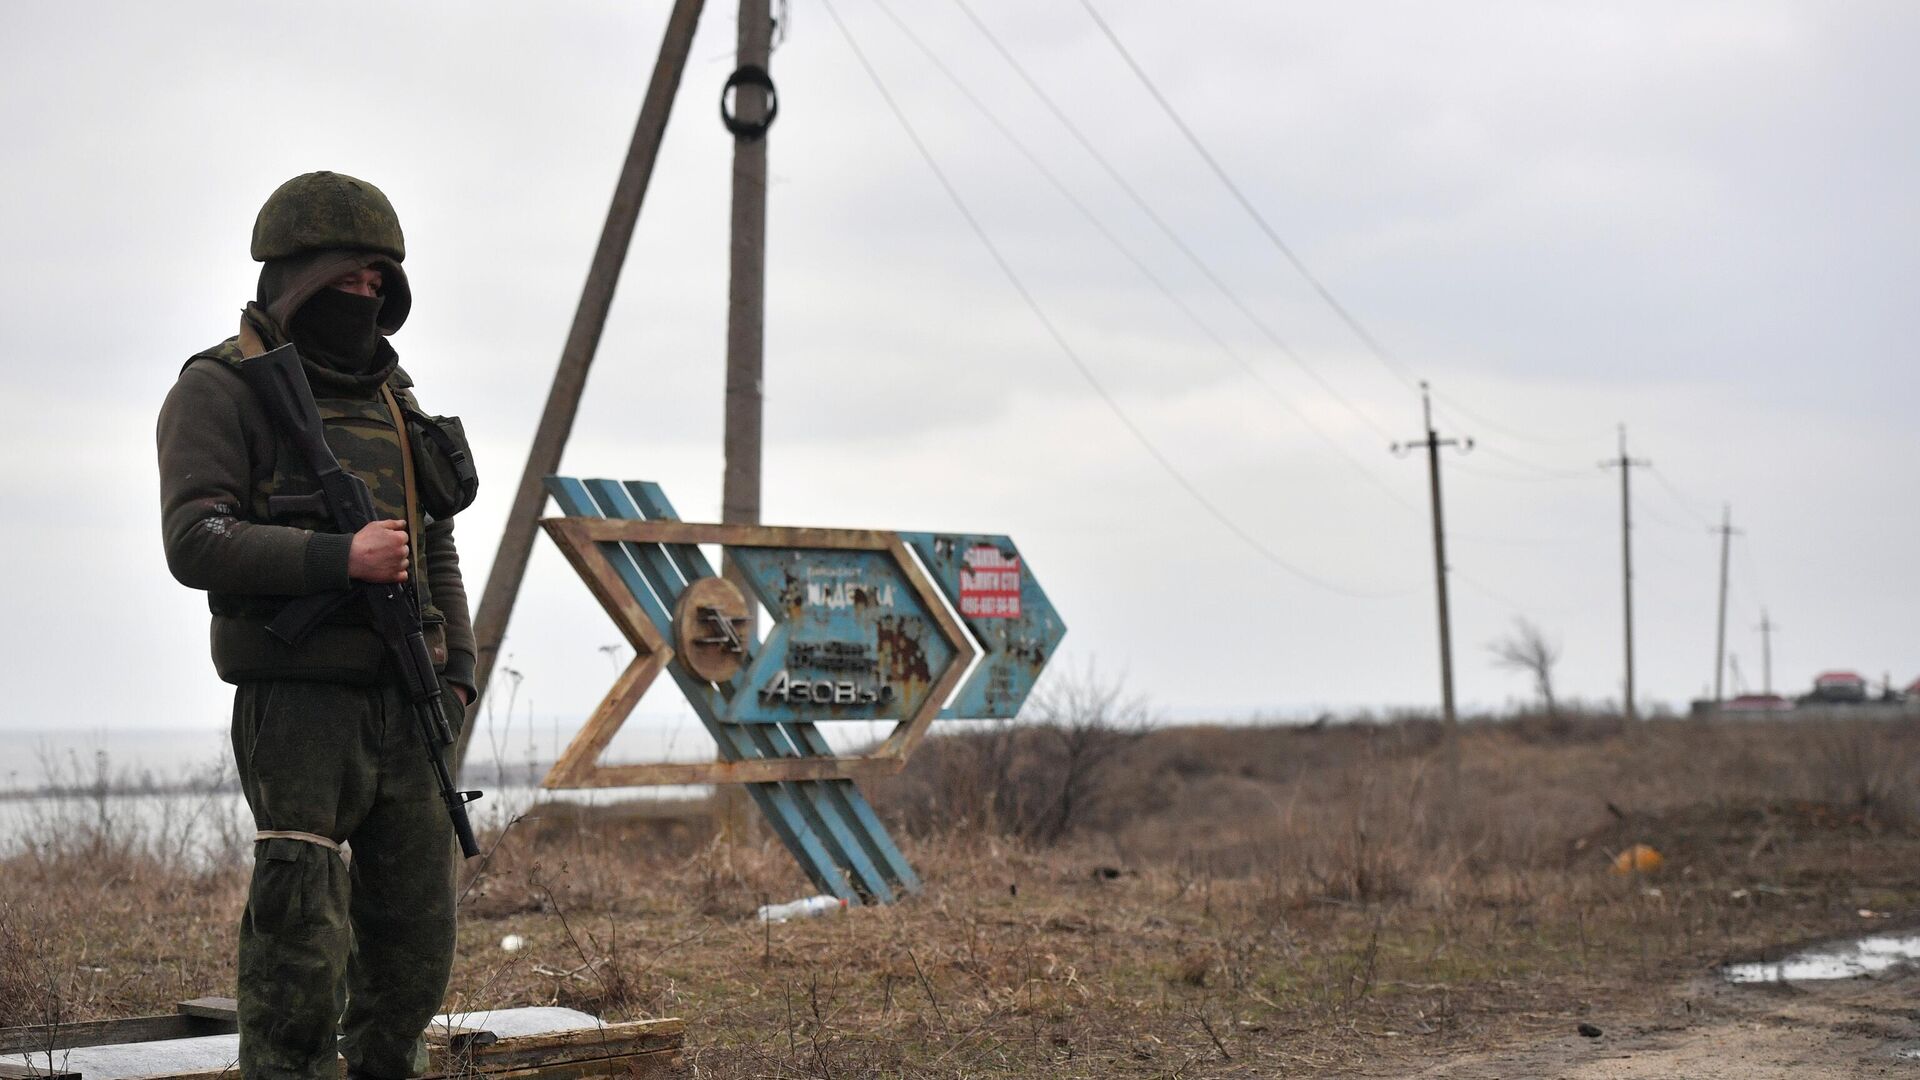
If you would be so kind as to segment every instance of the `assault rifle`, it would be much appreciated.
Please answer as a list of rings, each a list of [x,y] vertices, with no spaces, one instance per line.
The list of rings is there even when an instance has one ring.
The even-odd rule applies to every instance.
[[[324,615],[358,595],[365,600],[374,630],[379,634],[401,678],[415,718],[417,731],[436,775],[440,795],[447,808],[464,857],[472,858],[480,852],[465,805],[483,795],[478,791],[457,791],[441,752],[455,741],[444,712],[443,693],[426,646],[415,582],[379,583],[355,581],[347,590],[298,598],[268,629],[289,644],[296,644]],[[273,423],[295,446],[318,479],[321,490],[304,496],[270,496],[271,513],[301,512],[330,517],[339,532],[351,535],[377,519],[368,487],[360,477],[341,466],[324,437],[323,424],[295,347],[290,342],[239,363],[238,372],[258,397]]]

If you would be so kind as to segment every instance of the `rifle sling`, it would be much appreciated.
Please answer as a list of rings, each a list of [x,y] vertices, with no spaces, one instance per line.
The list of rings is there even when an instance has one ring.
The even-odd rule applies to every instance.
[[[406,419],[390,387],[384,382],[380,388],[395,426],[402,457],[402,470],[406,515],[409,539],[410,574],[416,590],[425,590],[424,579],[421,573],[421,516],[419,508],[414,463]]]

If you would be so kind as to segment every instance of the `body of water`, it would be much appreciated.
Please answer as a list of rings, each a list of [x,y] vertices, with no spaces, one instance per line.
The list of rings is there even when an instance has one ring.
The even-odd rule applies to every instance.
[[[252,819],[236,786],[227,731],[200,729],[97,729],[89,731],[0,731],[0,857],[61,839],[106,834],[165,857],[224,858],[245,850],[253,833]],[[603,806],[632,801],[672,802],[706,795],[702,787],[618,788],[558,791],[538,787],[550,760],[503,756],[477,741],[463,786],[485,790],[485,797],[469,809],[478,828],[497,827],[541,801]],[[663,759],[669,748],[655,747]]]

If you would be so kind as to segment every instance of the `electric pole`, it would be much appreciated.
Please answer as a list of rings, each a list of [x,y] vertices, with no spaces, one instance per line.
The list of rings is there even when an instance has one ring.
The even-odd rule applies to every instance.
[[[1779,629],[1778,625],[1771,622],[1768,612],[1763,608],[1761,620],[1757,629],[1761,633],[1763,645],[1763,691],[1768,697],[1773,694],[1771,674],[1771,637],[1773,632]]]
[[[1723,504],[1723,519],[1721,525],[1713,529],[1721,538],[1719,598],[1713,699],[1716,709],[1723,701],[1723,686],[1725,663],[1725,641],[1730,543],[1731,537],[1741,532],[1730,525],[1730,505]]]
[[[769,0],[741,0],[738,13],[736,69],[723,90],[723,117],[734,136],[730,233],[730,266],[724,416],[723,523],[760,524],[763,415],[763,364],[768,155],[767,134],[777,106],[769,70],[773,27]],[[736,785],[719,785],[713,795],[717,830],[725,837],[745,839],[752,822],[744,789]],[[747,598],[748,617],[757,619],[752,589],[729,556],[723,560],[723,572]],[[727,92],[731,92],[731,112],[727,112]]]
[[[1627,451],[1625,427],[1622,423],[1618,429],[1619,454],[1617,458],[1600,463],[1602,468],[1619,468],[1621,480],[1621,510],[1624,634],[1624,718],[1630,729],[1637,720],[1634,661],[1633,578],[1632,565],[1630,476],[1632,468],[1652,466],[1649,460],[1631,458]]]
[[[763,363],[768,151],[765,125],[771,103],[767,70],[771,48],[771,0],[741,0],[738,16],[737,70],[731,79],[734,141],[732,178],[730,264],[724,423],[723,523],[758,524],[760,519],[763,409]],[[728,573],[751,595],[730,566]]]
[[[1457,446],[1464,452],[1472,449],[1472,438],[1441,438],[1434,426],[1428,383],[1421,381],[1425,435],[1416,441],[1392,444],[1391,450],[1396,454],[1403,455],[1423,445],[1428,455],[1431,507],[1431,518],[1435,565],[1442,689],[1443,720],[1447,747],[1447,767],[1453,792],[1458,793],[1459,753],[1458,726],[1454,692],[1448,581],[1439,450],[1445,446]]]

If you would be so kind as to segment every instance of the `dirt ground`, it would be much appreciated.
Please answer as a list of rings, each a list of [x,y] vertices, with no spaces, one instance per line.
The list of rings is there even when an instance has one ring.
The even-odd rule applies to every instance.
[[[769,927],[751,919],[756,906],[812,891],[775,841],[724,847],[694,822],[541,805],[493,825],[488,856],[465,869],[451,1010],[563,1004],[615,1020],[683,1016],[694,1077],[1111,1077],[1606,1078],[1920,1075],[1899,1053],[1920,1046],[1920,975],[1766,988],[1722,986],[1712,974],[1727,961],[1777,960],[1790,948],[1920,925],[1920,725],[1855,721],[1765,727],[1669,723],[1626,736],[1599,720],[1584,729],[1484,724],[1468,733],[1460,799],[1434,796],[1440,749],[1430,724],[1315,730],[1169,729],[1118,742],[1100,767],[1084,773],[1072,817],[1047,793],[1072,790],[1048,733],[930,741],[902,781],[874,793],[926,887],[911,901]],[[0,1028],[164,1012],[186,998],[233,992],[233,928],[246,894],[246,852],[207,863],[180,859],[175,839],[88,826],[85,819],[47,830],[49,842],[0,860]],[[1615,856],[1639,843],[1664,853],[1660,867],[1616,874]]]
[[[1391,1076],[1456,1080],[1518,1080],[1523,1077],[1562,1080],[1650,1080],[1664,1077],[1697,1080],[1830,1080],[1859,1077],[1920,1075],[1920,975],[1910,971],[1887,976],[1764,986],[1729,986],[1714,980],[1698,980],[1662,993],[1661,1010],[1595,1013],[1592,1021],[1602,1034],[1589,1038],[1573,1032],[1487,1052],[1465,1054],[1426,1068]]]

